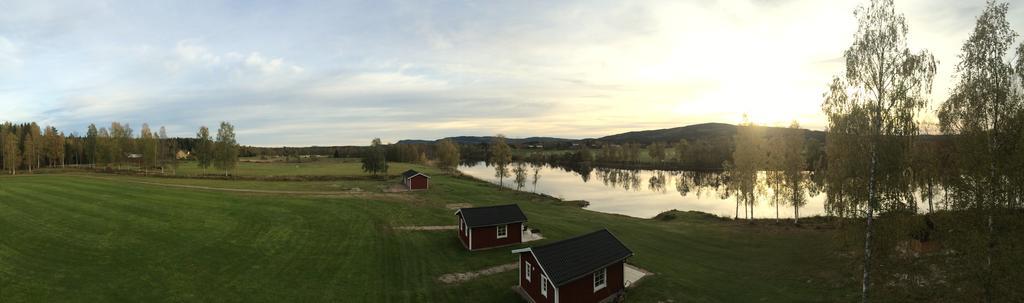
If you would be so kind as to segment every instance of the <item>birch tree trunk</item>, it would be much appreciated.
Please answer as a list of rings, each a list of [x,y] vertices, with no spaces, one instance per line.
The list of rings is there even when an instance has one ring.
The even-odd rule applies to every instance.
[[[869,182],[868,201],[866,207],[866,225],[864,251],[862,286],[862,302],[867,303],[869,299],[870,273],[871,243],[872,235],[873,213],[873,203],[876,198],[876,179],[875,175],[877,162],[877,154],[876,147],[872,147],[871,156],[871,162],[869,178]]]

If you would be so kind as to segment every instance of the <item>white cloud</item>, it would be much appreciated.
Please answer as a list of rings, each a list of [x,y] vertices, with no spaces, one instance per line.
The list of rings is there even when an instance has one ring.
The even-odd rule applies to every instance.
[[[19,48],[11,41],[4,36],[0,36],[0,70],[8,68],[16,68],[22,66],[23,62],[19,55]]]
[[[294,73],[300,73],[305,70],[301,67],[294,65],[286,64],[282,58],[264,58],[259,52],[252,52],[244,59],[244,64],[249,67],[263,72],[267,74],[274,73],[280,71]]]
[[[366,137],[379,136],[386,140],[468,134],[551,135],[573,137],[597,136],[625,130],[668,127],[705,122],[736,122],[744,111],[760,123],[779,124],[798,118],[804,126],[821,127],[820,98],[831,76],[842,72],[842,52],[849,46],[855,21],[852,8],[865,0],[820,1],[816,0],[645,1],[641,2],[599,1],[487,2],[380,2],[372,9],[334,2],[309,3],[284,9],[258,1],[243,8],[201,3],[177,6],[156,6],[146,2],[79,5],[15,0],[13,13],[0,15],[0,97],[15,112],[3,115],[23,119],[68,121],[69,127],[83,127],[83,123],[130,119],[136,124],[196,126],[229,119],[239,125],[240,141],[247,144],[364,144]],[[913,48],[930,48],[941,62],[936,84],[936,102],[944,98],[959,48],[984,4],[952,0],[909,0],[896,3],[907,16]],[[1010,21],[1021,30],[1024,5],[1011,4]],[[391,127],[397,120],[420,126],[413,129]]]
[[[287,62],[282,58],[269,58],[258,52],[251,52],[246,55],[235,51],[220,53],[213,52],[203,45],[191,40],[181,40],[176,45],[173,51],[173,55],[164,64],[170,71],[175,72],[192,69],[218,69],[230,72],[237,76],[242,76],[250,74],[275,75],[292,75],[302,73],[305,69],[300,66]]]
[[[450,88],[445,80],[432,79],[425,76],[404,74],[400,71],[392,72],[369,72],[352,75],[337,76],[320,81],[312,85],[307,93],[312,96],[334,98],[338,98],[356,95],[403,94],[439,92]]]

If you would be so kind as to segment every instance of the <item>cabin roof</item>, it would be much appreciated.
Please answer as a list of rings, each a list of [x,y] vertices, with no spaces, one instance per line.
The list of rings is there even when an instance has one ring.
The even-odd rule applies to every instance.
[[[430,178],[430,177],[425,174],[421,173],[411,169],[408,170],[402,173],[403,177],[407,179],[412,177],[416,175],[421,175],[425,177]]]
[[[633,256],[633,252],[629,249],[610,232],[606,228],[597,231],[560,241],[527,249],[519,252],[531,251],[535,258],[550,280],[557,287],[569,283],[600,269]]]
[[[468,227],[476,227],[500,225],[527,221],[526,215],[522,211],[517,204],[510,204],[506,205],[502,205],[468,208],[460,208],[455,214],[461,213],[463,219]]]

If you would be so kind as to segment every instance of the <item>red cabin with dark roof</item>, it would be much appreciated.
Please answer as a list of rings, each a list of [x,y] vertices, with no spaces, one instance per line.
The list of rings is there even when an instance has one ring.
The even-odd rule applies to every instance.
[[[478,250],[522,243],[523,226],[527,220],[526,216],[516,204],[469,208],[460,208],[455,213],[459,220],[458,236],[463,245],[469,250]]]
[[[528,301],[536,303],[589,303],[612,302],[625,291],[625,260],[634,253],[605,228],[591,233],[537,247],[518,249],[512,251],[520,255],[519,282],[518,292]]]
[[[409,190],[424,190],[429,189],[429,181],[430,177],[426,175],[411,169],[402,174],[403,178],[403,183],[407,188]]]

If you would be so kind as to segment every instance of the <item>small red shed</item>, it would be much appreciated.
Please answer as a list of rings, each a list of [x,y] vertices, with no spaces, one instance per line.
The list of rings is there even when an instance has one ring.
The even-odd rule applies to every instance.
[[[410,169],[402,174],[403,178],[403,184],[405,184],[408,190],[424,190],[429,189],[429,179],[430,177],[422,173]]]
[[[529,301],[535,303],[561,303],[578,302],[587,303],[612,302],[625,291],[625,260],[634,253],[605,228],[591,233],[537,247],[519,249],[511,251],[520,255],[519,280],[519,292]]]
[[[522,243],[523,226],[527,220],[526,216],[516,204],[468,208],[460,208],[455,213],[459,220],[458,236],[465,247],[470,251]]]

